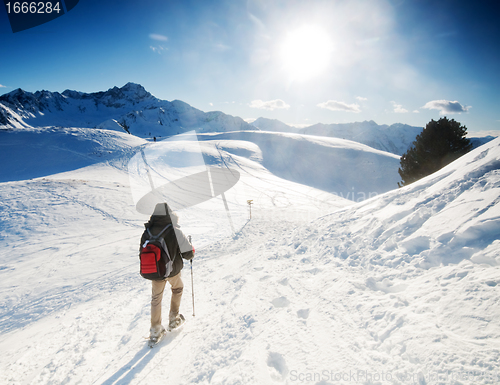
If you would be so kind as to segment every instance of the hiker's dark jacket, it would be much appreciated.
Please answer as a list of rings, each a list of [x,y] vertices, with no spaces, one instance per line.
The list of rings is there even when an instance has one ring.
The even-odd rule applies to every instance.
[[[173,269],[169,277],[173,277],[179,273],[183,267],[183,258],[190,261],[194,256],[193,249],[191,244],[180,228],[176,221],[172,222],[170,215],[152,215],[149,222],[145,223],[145,229],[149,228],[150,232],[154,235],[159,234],[168,224],[172,224],[174,231],[170,228],[166,230],[163,236],[165,240],[171,258],[175,258],[173,264]],[[142,248],[142,246],[149,237],[147,230],[142,234],[140,247]]]

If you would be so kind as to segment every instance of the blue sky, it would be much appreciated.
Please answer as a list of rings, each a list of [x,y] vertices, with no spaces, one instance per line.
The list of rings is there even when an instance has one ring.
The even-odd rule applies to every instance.
[[[419,126],[445,115],[466,125],[470,132],[500,130],[500,32],[498,7],[493,1],[413,0],[276,1],[270,0],[184,1],[110,1],[80,0],[79,4],[67,14],[46,24],[15,34],[11,32],[5,8],[0,11],[0,94],[19,88],[32,92],[43,89],[62,92],[66,89],[95,92],[132,82],[140,83],[156,97],[167,100],[180,99],[203,111],[218,110],[247,119],[263,116],[296,125],[373,120],[380,124],[405,123]]]

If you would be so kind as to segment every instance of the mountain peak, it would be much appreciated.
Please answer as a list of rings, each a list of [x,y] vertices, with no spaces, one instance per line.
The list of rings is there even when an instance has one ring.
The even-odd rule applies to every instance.
[[[154,99],[154,96],[150,93],[141,85],[136,83],[129,82],[119,89],[127,98],[134,100],[139,100]]]
[[[24,108],[28,110],[32,110],[37,107],[40,103],[33,93],[25,91],[20,88],[18,88],[10,92],[0,96],[0,102],[3,102],[9,104],[18,108]]]
[[[93,96],[102,103],[108,106],[114,106],[116,107],[125,105],[122,102],[130,102],[134,104],[144,101],[150,100],[154,100],[156,98],[148,92],[142,85],[134,83],[129,82],[120,88],[116,87],[111,88],[104,92],[100,92],[89,94]]]
[[[147,92],[143,86],[137,83],[129,82],[122,86],[121,89],[123,91],[134,91],[139,90],[145,92]]]

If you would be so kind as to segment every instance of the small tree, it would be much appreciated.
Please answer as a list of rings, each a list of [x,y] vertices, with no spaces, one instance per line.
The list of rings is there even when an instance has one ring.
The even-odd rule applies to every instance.
[[[435,172],[468,152],[472,149],[472,143],[465,136],[467,133],[467,128],[454,120],[443,117],[437,121],[431,120],[417,137],[406,153],[402,155],[398,172],[402,179],[402,182],[397,182],[399,187],[405,186],[411,183]]]

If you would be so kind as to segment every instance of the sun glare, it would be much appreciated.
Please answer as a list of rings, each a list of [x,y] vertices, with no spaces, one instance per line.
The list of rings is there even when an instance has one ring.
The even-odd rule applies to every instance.
[[[332,43],[329,36],[325,31],[318,27],[309,25],[290,32],[287,36],[281,48],[281,55],[284,67],[293,80],[306,80],[319,74],[327,68],[332,50]]]

